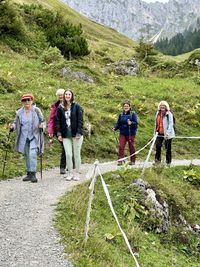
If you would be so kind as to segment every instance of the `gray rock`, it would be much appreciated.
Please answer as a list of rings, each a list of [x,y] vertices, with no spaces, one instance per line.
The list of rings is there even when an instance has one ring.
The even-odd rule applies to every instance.
[[[109,72],[113,72],[118,75],[125,75],[136,76],[139,70],[139,66],[135,59],[134,58],[126,61],[125,60],[121,60],[112,64],[107,64],[105,69],[104,72],[106,75]]]
[[[69,68],[62,68],[61,71],[61,76],[63,77],[67,77],[72,78],[77,80],[81,80],[89,83],[94,83],[94,80],[89,76],[82,72],[76,71],[78,72],[73,71]]]
[[[149,184],[143,180],[142,179],[138,179],[132,183],[136,186],[137,186],[143,190],[145,194],[144,194],[146,198],[144,204],[147,208],[152,207],[154,211],[153,212],[155,213],[155,217],[159,219],[158,221],[160,222],[156,229],[156,232],[159,233],[168,231],[170,224],[169,211],[168,204],[163,200],[162,199],[162,203],[159,202],[161,202],[158,198],[155,191],[152,189],[151,189]],[[149,202],[150,204],[150,205],[148,204]]]

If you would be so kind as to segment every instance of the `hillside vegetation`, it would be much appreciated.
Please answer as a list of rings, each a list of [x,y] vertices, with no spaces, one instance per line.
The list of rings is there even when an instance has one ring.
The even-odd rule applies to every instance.
[[[189,167],[183,168],[178,167],[169,169],[159,168],[147,170],[143,178],[149,183],[159,197],[161,204],[164,200],[169,205],[170,227],[168,231],[161,233],[156,233],[156,227],[160,224],[159,220],[155,215],[155,209],[149,201],[150,209],[147,208],[148,202],[144,205],[144,195],[140,189],[133,185],[133,182],[140,177],[140,170],[123,168],[115,173],[109,173],[104,176],[112,201],[114,209],[118,217],[121,227],[125,231],[131,247],[136,256],[141,267],[167,267],[171,266],[176,267],[199,267],[200,251],[200,239],[199,232],[195,233],[189,230],[180,220],[181,216],[191,225],[199,225],[200,215],[200,193],[199,189],[200,181],[200,168],[195,168]],[[66,248],[66,252],[70,253],[74,266],[107,267],[130,267],[136,265],[129,251],[110,209],[99,177],[95,186],[89,229],[89,236],[86,244],[84,241],[85,233],[85,225],[88,201],[90,192],[87,184],[79,186],[63,197],[57,208],[57,213],[55,224],[61,235]],[[196,173],[197,183],[192,184],[192,179],[186,179],[185,174]]]
[[[5,38],[0,38],[0,152],[1,163],[6,163],[4,178],[0,175],[0,179],[5,179],[24,174],[24,164],[21,156],[13,151],[15,133],[8,134],[7,124],[15,118],[15,110],[21,106],[20,99],[23,93],[32,92],[35,97],[36,105],[42,109],[47,120],[51,103],[55,101],[55,93],[58,88],[70,88],[74,91],[76,101],[83,105],[85,124],[90,123],[92,127],[91,137],[85,136],[83,144],[82,154],[83,162],[92,162],[96,159],[103,161],[116,159],[117,134],[113,133],[112,129],[122,108],[121,104],[126,99],[130,99],[133,109],[137,112],[139,119],[139,126],[136,138],[136,149],[142,148],[152,137],[154,130],[154,118],[158,103],[163,99],[168,101],[176,119],[177,136],[199,136],[200,128],[200,79],[199,66],[194,63],[200,58],[200,50],[175,58],[161,55],[149,45],[142,43],[137,44],[124,36],[111,29],[91,21],[75,12],[60,1],[55,0],[35,1],[15,1],[17,5],[8,23],[14,27],[5,27],[6,23],[2,18],[0,25],[0,29]],[[142,267],[166,267],[170,266],[185,267],[199,267],[200,251],[200,245],[199,234],[187,231],[178,221],[178,216],[182,214],[190,225],[198,224],[200,220],[199,199],[200,169],[192,166],[185,168],[154,168],[146,171],[144,177],[158,193],[161,199],[166,201],[169,206],[170,218],[172,226],[168,232],[160,234],[155,234],[155,226],[157,222],[150,212],[145,212],[140,203],[144,196],[130,185],[133,180],[140,177],[140,171],[123,168],[116,173],[110,173],[105,176],[117,214],[131,244],[133,251],[138,253],[138,259]],[[62,236],[66,251],[70,253],[75,266],[104,266],[123,267],[133,266],[133,260],[125,246],[123,239],[110,213],[100,182],[98,177],[95,192],[89,241],[84,245],[83,236],[88,197],[88,184],[79,186],[70,193],[63,197],[58,206],[58,211],[55,223]],[[78,53],[64,53],[59,43],[52,44],[46,31],[38,21],[37,15],[44,11],[50,18],[59,19],[61,28],[67,29],[63,26],[63,21],[68,21],[68,26],[81,36],[87,52],[82,54]],[[198,158],[200,154],[200,141],[196,139],[173,139],[173,158],[184,158],[189,159]],[[50,144],[46,133],[45,140],[45,151],[43,161],[43,168],[52,168],[59,165],[60,147],[55,137],[53,144]],[[140,67],[137,76],[117,75],[113,70],[114,64],[120,60],[127,60],[135,57]],[[63,70],[67,68],[75,72],[81,72],[90,77],[94,82],[88,82],[63,75]],[[22,4],[42,4],[43,8],[33,5],[30,12],[24,12],[30,8]],[[148,151],[146,148],[136,159],[143,160],[146,156]],[[48,21],[47,26],[51,25],[50,29],[58,30]],[[42,16],[38,19],[43,22],[46,17]],[[72,36],[74,45],[78,39]],[[5,13],[1,12],[0,16],[5,19]],[[7,162],[3,161],[7,154]],[[0,1],[0,6],[6,1]],[[60,38],[64,41],[69,38]]]
[[[23,93],[32,92],[36,97],[36,103],[43,111],[47,120],[50,110],[50,105],[55,99],[55,90],[60,87],[74,89],[76,100],[84,107],[85,121],[92,124],[92,135],[90,139],[86,137],[83,146],[83,161],[92,161],[96,158],[107,160],[116,158],[115,152],[116,148],[116,137],[111,130],[121,109],[121,104],[124,99],[130,99],[134,109],[139,115],[139,128],[136,140],[136,145],[139,149],[152,137],[154,126],[154,116],[158,102],[162,99],[168,100],[177,119],[177,135],[198,135],[199,131],[200,106],[199,85],[198,75],[196,67],[179,66],[174,60],[161,58],[159,54],[153,53],[143,45],[139,46],[136,53],[135,43],[114,31],[90,21],[80,15],[79,20],[82,24],[83,36],[85,36],[89,46],[90,55],[69,60],[63,57],[59,51],[54,48],[48,47],[47,43],[41,41],[36,48],[26,44],[25,39],[16,41],[16,37],[9,36],[10,43],[1,38],[0,47],[0,58],[1,62],[0,79],[0,108],[1,112],[0,119],[1,135],[0,155],[3,161],[5,157],[5,149],[8,149],[8,158],[6,166],[5,177],[10,177],[23,174],[23,161],[19,160],[21,156],[13,152],[14,133],[8,143],[8,131],[5,126],[14,119],[16,109],[20,107],[20,98]],[[136,77],[120,76],[106,70],[112,63],[121,59],[129,59],[136,56],[140,63],[140,72]],[[194,141],[175,140],[174,145],[174,157],[194,157],[199,154],[199,147],[193,149]],[[62,10],[62,15],[74,25],[79,15],[59,1],[42,1],[44,7],[49,6],[53,12]],[[59,164],[59,144],[55,141],[53,145],[49,145],[47,137],[44,159],[44,167],[52,167]],[[95,82],[90,83],[62,76],[61,69],[68,67],[75,71],[81,71],[93,78]],[[40,37],[44,35],[36,28],[36,33],[32,27],[26,29],[27,36],[36,36]],[[69,14],[73,13],[75,19]],[[101,35],[96,33],[101,30]]]

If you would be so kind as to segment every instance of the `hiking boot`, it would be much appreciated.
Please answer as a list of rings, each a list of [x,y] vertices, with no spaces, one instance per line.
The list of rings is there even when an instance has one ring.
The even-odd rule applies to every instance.
[[[66,174],[65,168],[60,168],[60,174],[64,175],[65,174]]]
[[[31,182],[33,183],[37,183],[38,180],[37,180],[36,176],[36,172],[31,172]]]
[[[153,166],[157,166],[161,165],[161,161],[155,160],[155,163],[154,161]]]
[[[129,162],[129,165],[135,165],[135,162]]]
[[[27,173],[26,177],[23,178],[23,181],[31,181],[31,172],[29,171],[27,171]]]
[[[124,163],[124,161],[118,161],[117,164],[117,166],[122,166]]]

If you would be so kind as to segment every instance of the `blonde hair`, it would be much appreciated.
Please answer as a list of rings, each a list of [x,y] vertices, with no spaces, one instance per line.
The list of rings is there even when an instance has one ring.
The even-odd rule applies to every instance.
[[[56,92],[56,96],[61,95],[59,94],[64,94],[65,90],[66,89],[59,88]]]
[[[162,100],[162,102],[161,100],[159,104],[158,105],[158,110],[160,110],[160,106],[163,105],[165,106],[167,111],[171,110],[170,109],[169,105],[167,101]]]

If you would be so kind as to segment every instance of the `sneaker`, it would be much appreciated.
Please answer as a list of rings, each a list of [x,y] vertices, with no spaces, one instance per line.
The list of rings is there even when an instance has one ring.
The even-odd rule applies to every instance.
[[[65,176],[66,180],[67,181],[71,181],[73,178],[73,174],[72,173],[68,173],[66,177]]]
[[[168,168],[172,167],[171,166],[171,163],[166,163],[165,167]]]
[[[65,168],[60,168],[60,174],[63,174],[61,175],[66,174]]]
[[[74,182],[75,181],[79,181],[80,180],[80,176],[79,173],[76,173],[73,177]]]

